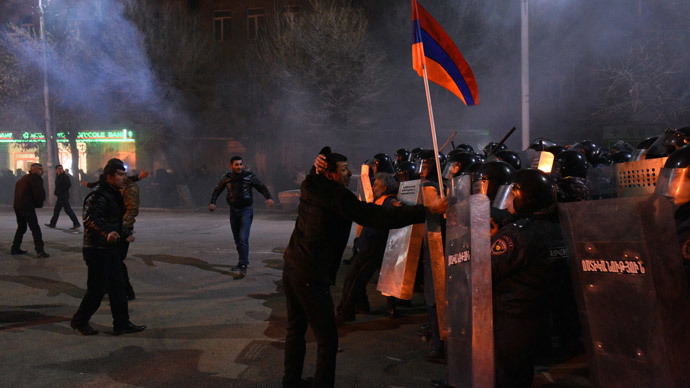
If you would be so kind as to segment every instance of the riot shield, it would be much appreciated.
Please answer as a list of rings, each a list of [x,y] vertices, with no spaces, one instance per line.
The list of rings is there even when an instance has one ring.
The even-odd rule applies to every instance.
[[[447,381],[449,385],[457,388],[466,387],[494,387],[493,323],[492,304],[492,288],[490,242],[490,203],[488,197],[482,194],[469,195],[469,190],[456,189],[450,191],[446,228],[446,288],[448,336],[446,340],[447,358]],[[453,187],[460,188],[466,187],[457,180],[466,179],[469,186],[469,176],[456,177]]]
[[[402,228],[390,230],[383,259],[377,286],[377,290],[386,295],[410,301],[413,295],[415,280],[423,236],[425,229],[424,224],[415,224]],[[397,199],[407,205],[413,205],[421,202],[420,191],[420,180],[401,182]]]
[[[426,220],[426,236],[429,254],[431,273],[433,281],[435,299],[441,340],[445,340],[447,336],[446,311],[446,295],[445,288],[446,284],[445,263],[443,233],[442,229],[443,217],[439,215],[427,215]],[[423,203],[428,206],[439,197],[438,189],[432,185],[422,186],[422,195]]]
[[[366,164],[362,164],[361,169],[360,178],[358,182],[358,193],[359,199],[368,203],[372,203],[374,200],[374,196],[372,188],[371,181],[369,175],[370,166]]]
[[[628,197],[651,194],[655,191],[656,182],[667,158],[648,159],[616,164],[616,176],[618,197]]]
[[[668,199],[658,195],[632,197],[559,204],[559,213],[565,239],[571,252],[570,273],[590,363],[591,379],[597,387],[686,387],[690,379],[690,337],[687,332],[690,311],[688,289],[684,279],[680,247],[675,230],[672,204]]]
[[[586,180],[589,191],[592,199],[598,199],[617,198],[616,165],[604,165],[594,168],[587,169]]]
[[[521,161],[521,169],[530,168],[535,168],[540,170],[548,174],[551,172],[553,165],[554,160],[554,156],[552,153],[545,151],[537,151],[533,149],[528,149],[518,153]]]

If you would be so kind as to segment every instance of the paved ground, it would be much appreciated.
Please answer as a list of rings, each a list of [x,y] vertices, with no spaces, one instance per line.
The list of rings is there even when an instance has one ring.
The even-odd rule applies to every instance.
[[[36,259],[30,233],[26,234],[22,248],[30,251],[28,255],[13,256],[8,254],[16,225],[13,211],[0,207],[0,387],[280,387],[286,315],[281,284],[282,253],[294,225],[294,215],[275,212],[256,212],[251,236],[249,276],[238,281],[228,268],[237,261],[225,210],[210,213],[143,209],[136,223],[137,241],[131,245],[127,264],[137,297],[129,306],[132,322],[149,326],[145,332],[113,337],[107,298],[91,322],[102,334],[85,338],[69,328],[69,321],[85,291],[86,268],[81,257],[81,234],[70,231],[68,218],[63,214],[58,222],[59,230],[43,226],[50,218],[51,209],[39,209],[39,218],[50,259]],[[336,387],[430,387],[429,380],[445,376],[445,366],[422,361],[429,347],[415,333],[426,319],[421,295],[417,295],[401,319],[387,319],[380,315],[358,316],[358,321],[342,328],[340,341],[343,352],[338,355]],[[588,386],[586,360],[582,357],[539,367],[534,386]],[[309,337],[305,376],[313,373],[316,345]],[[369,284],[373,308],[384,309],[385,302]],[[333,290],[334,297],[338,300],[343,272]]]

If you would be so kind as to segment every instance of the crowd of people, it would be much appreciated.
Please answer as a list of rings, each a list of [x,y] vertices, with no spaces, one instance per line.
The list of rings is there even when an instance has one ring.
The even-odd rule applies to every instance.
[[[372,186],[372,199],[361,193],[359,198],[349,189],[352,172],[346,156],[324,147],[301,184],[297,220],[284,254],[283,285],[286,297],[287,321],[283,387],[334,387],[338,346],[338,328],[357,319],[357,314],[371,312],[366,288],[384,261],[389,229],[426,222],[427,231],[439,232],[445,242],[449,183],[461,175],[470,177],[472,194],[485,194],[491,202],[490,248],[493,306],[495,386],[530,387],[533,381],[535,361],[554,346],[569,354],[584,351],[567,262],[572,259],[565,244],[557,210],[560,203],[615,197],[592,180],[594,169],[619,163],[667,157],[656,183],[656,193],[670,198],[676,207],[675,218],[679,243],[678,252],[690,282],[690,169],[690,127],[666,131],[635,146],[618,141],[609,149],[587,140],[560,146],[546,139],[536,139],[526,151],[514,152],[502,144],[490,143],[480,152],[463,143],[444,154],[418,148],[397,150],[393,158],[382,152],[365,162],[370,175],[360,176]],[[127,173],[123,162],[112,158],[94,179],[72,186],[67,170],[56,166],[56,206],[48,227],[55,227],[63,207],[75,228],[81,227],[69,205],[69,188],[88,190],[83,204],[84,258],[88,270],[87,291],[70,325],[83,335],[99,334],[88,322],[105,294],[109,294],[114,334],[134,333],[147,328],[129,321],[127,302],[136,298],[125,264],[129,243],[134,242],[134,224],[141,203],[152,193],[143,187],[164,187],[169,195],[176,181],[162,169],[149,179],[146,171]],[[226,189],[230,223],[238,254],[238,263],[233,268],[241,278],[247,275],[249,232],[253,216],[253,189],[263,195],[267,206],[273,206],[273,198],[267,187],[251,172],[244,169],[242,157],[233,157],[229,172],[219,180],[197,176],[205,194],[200,200],[213,212],[219,195]],[[415,291],[423,293],[429,320],[418,333],[430,346],[425,361],[447,363],[447,344],[443,341],[438,289],[434,284],[432,266],[435,243],[428,232],[422,238]],[[38,258],[47,258],[35,210],[43,206],[46,196],[43,186],[43,165],[34,162],[28,174],[15,181],[13,203],[18,225],[11,251],[14,256],[28,253],[20,248],[27,227],[31,230]],[[353,256],[348,260],[340,302],[336,306],[330,292],[339,271],[353,222],[363,227],[355,238]],[[310,325],[318,344],[315,376],[304,378],[305,332]],[[418,180],[423,193],[422,204],[402,204],[396,197],[399,183]],[[396,319],[407,302],[388,295],[385,316]],[[533,163],[532,156],[550,154],[548,167]],[[442,378],[432,384],[445,387],[446,381]]]
[[[472,194],[485,194],[491,202],[491,272],[492,276],[495,380],[496,387],[531,387],[535,363],[553,352],[570,355],[584,352],[585,348],[567,262],[572,260],[559,222],[558,203],[614,198],[610,190],[601,190],[601,174],[590,174],[596,169],[621,163],[667,157],[655,192],[673,200],[676,206],[675,219],[679,239],[678,257],[682,257],[688,284],[690,280],[690,228],[690,182],[690,128],[670,129],[635,146],[620,140],[608,148],[587,140],[560,146],[546,139],[537,139],[524,151],[514,152],[502,144],[490,143],[480,151],[462,143],[445,154],[419,148],[397,150],[393,158],[382,152],[367,161],[369,175],[360,178],[370,180],[373,191],[373,205],[381,211],[405,207],[396,198],[399,182],[419,179],[427,205],[440,206],[441,190],[448,192],[451,180],[464,174],[470,177]],[[286,341],[284,387],[333,387],[338,327],[356,320],[356,314],[370,312],[366,286],[382,266],[390,224],[385,226],[386,213],[378,215],[379,222],[374,224],[366,217],[365,196],[362,192],[355,208],[353,195],[343,194],[339,187],[348,187],[350,172],[345,158],[326,149],[315,159],[314,168],[302,184],[297,223],[285,255],[284,282],[288,308],[288,333]],[[423,238],[415,290],[423,291],[429,319],[417,332],[431,346],[425,360],[438,363],[447,363],[446,345],[442,338],[431,266],[432,246],[428,234]],[[336,308],[329,290],[341,265],[345,239],[352,221],[364,226],[355,238],[353,258],[343,260],[348,265],[340,302]],[[304,334],[309,322],[319,343],[314,377],[303,378]],[[396,319],[401,301],[387,295],[386,317]],[[445,235],[445,221],[426,209],[427,228],[434,227],[434,217]],[[529,159],[543,153],[551,154],[548,167]],[[446,380],[441,378],[432,382],[435,386],[446,386]],[[442,172],[439,186],[437,159]]]

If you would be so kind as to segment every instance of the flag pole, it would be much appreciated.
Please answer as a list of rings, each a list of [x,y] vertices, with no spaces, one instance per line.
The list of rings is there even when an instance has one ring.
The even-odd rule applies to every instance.
[[[434,157],[436,165],[437,174],[437,178],[439,183],[439,190],[441,198],[445,197],[443,186],[442,175],[439,158],[439,154],[433,114],[433,110],[431,101],[430,96],[428,79],[426,65],[424,62],[423,67],[423,71],[427,103],[430,121],[431,130],[434,150]]]

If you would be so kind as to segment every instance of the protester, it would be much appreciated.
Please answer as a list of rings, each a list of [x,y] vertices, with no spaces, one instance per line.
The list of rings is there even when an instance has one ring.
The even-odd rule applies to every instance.
[[[69,198],[69,191],[71,186],[71,182],[68,174],[66,174],[62,165],[56,165],[56,174],[54,194],[57,198],[54,209],[53,215],[49,223],[45,224],[47,226],[51,228],[55,228],[61,209],[64,208],[65,212],[70,218],[73,224],[72,229],[77,229],[81,226],[78,220],[70,205]]]
[[[42,179],[43,171],[43,166],[39,163],[33,163],[30,168],[29,174],[25,175],[17,181],[15,187],[14,202],[13,206],[17,221],[17,229],[13,241],[10,254],[15,255],[24,254],[28,252],[21,249],[21,245],[23,238],[28,226],[32,233],[37,257],[42,258],[46,258],[50,256],[44,249],[44,244],[35,209],[42,207],[45,200],[45,192]]]

